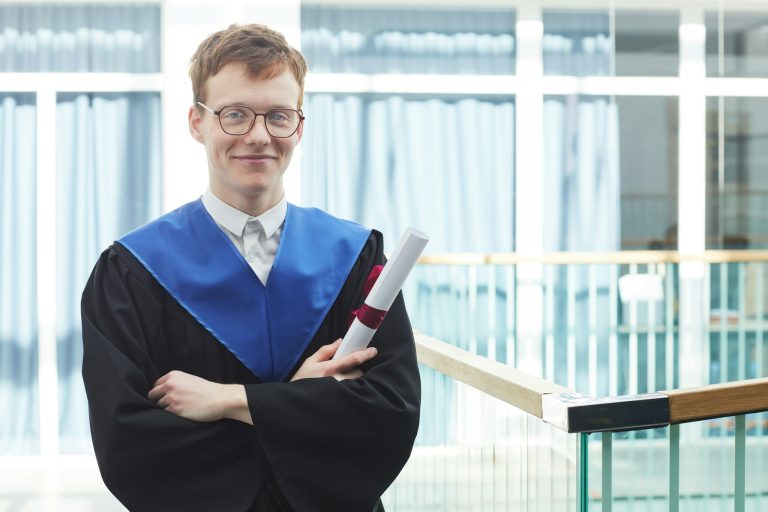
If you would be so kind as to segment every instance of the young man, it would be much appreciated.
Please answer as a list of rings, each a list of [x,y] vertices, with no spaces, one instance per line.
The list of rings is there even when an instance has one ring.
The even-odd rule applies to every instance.
[[[282,177],[305,127],[301,108],[306,62],[278,33],[260,25],[232,26],[205,39],[191,60],[194,103],[189,112],[189,132],[206,148],[210,189],[200,198],[121,238],[102,254],[84,291],[82,303],[84,350],[83,375],[88,396],[94,448],[104,481],[119,500],[132,511],[381,511],[380,497],[408,460],[418,426],[420,387],[412,333],[401,296],[395,301],[368,349],[332,361],[338,343],[384,262],[381,234],[321,212],[285,203]]]

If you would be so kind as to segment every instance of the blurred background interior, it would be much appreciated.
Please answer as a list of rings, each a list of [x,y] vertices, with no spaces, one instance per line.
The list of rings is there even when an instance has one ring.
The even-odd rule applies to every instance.
[[[186,64],[201,39],[230,23],[262,22],[283,32],[308,58],[304,138],[286,178],[290,202],[317,207],[381,230],[391,244],[408,225],[431,234],[430,256],[412,275],[404,292],[414,328],[464,349],[592,396],[617,396],[768,376],[768,97],[768,3],[763,0],[576,0],[254,1],[28,2],[0,1],[0,511],[123,510],[102,485],[91,451],[86,400],[81,380],[80,293],[100,251],[120,235],[204,193],[207,181],[204,150],[188,136],[186,116],[192,98]],[[385,497],[386,510],[577,510],[572,492],[574,442],[424,366],[424,404],[421,428],[412,461]],[[654,490],[653,477],[668,474],[664,428],[615,434],[613,510],[672,510],[666,492]],[[734,422],[726,418],[684,426],[689,450],[708,447],[683,493],[682,510],[733,510],[734,489],[721,482]],[[767,414],[747,415],[747,443],[758,456],[747,470],[747,510],[768,510]],[[589,510],[607,510],[598,478],[589,489]],[[528,256],[527,263],[483,263],[486,254]],[[543,444],[549,463],[527,449]],[[650,482],[643,492],[629,484],[640,477]]]

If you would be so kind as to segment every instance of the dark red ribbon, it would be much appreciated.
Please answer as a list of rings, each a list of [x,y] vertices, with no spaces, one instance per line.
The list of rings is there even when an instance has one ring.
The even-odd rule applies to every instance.
[[[377,329],[381,324],[387,312],[387,311],[376,309],[364,303],[359,309],[356,316],[361,323],[371,329]]]
[[[384,266],[380,265],[374,265],[371,271],[367,277],[363,292],[363,299],[367,298],[368,295],[382,271]],[[347,327],[351,326],[352,323],[356,317],[360,319],[360,313],[367,307],[364,303],[360,308],[351,311],[348,316]],[[380,319],[377,324],[375,320],[379,315],[373,315],[373,319],[369,321],[376,326],[370,328],[374,329],[376,328],[380,325],[381,321]],[[370,313],[364,313],[364,317],[368,320]],[[386,312],[382,312],[381,318],[382,320]],[[360,320],[366,325],[370,327],[370,325],[366,324],[364,320]],[[379,311],[372,308],[368,308],[374,311]]]

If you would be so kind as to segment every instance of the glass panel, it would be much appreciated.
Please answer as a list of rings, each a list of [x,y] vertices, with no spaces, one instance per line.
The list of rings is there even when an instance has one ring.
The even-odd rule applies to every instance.
[[[616,97],[619,115],[619,147],[621,171],[621,249],[666,248],[677,249],[678,143],[678,97]]]
[[[429,334],[443,341],[503,363],[514,364],[515,349],[514,316],[514,266],[481,266],[473,268],[418,265],[405,283],[403,290],[411,322],[415,329]],[[434,404],[422,404],[430,407]]]
[[[3,50],[0,62],[0,70],[8,72],[160,72],[160,7],[156,5],[49,5],[0,5],[0,46]]]
[[[544,96],[544,164],[546,204],[545,227],[545,251],[587,251],[658,248],[676,248],[677,199],[677,137],[678,101],[676,97],[616,97],[615,101],[599,96]]]
[[[623,76],[678,76],[679,40],[678,33],[679,15],[677,11],[629,11],[617,10],[615,14],[616,48],[616,75]]]
[[[417,226],[431,235],[429,251],[437,252],[460,251],[510,251],[514,249],[514,164],[515,112],[513,99],[456,99],[313,94],[308,96],[305,111],[312,122],[305,131],[303,140],[302,199],[306,205],[317,206],[343,218],[351,219],[380,230],[388,243],[394,243],[407,225]]]
[[[611,28],[611,17],[608,10],[582,11],[549,10],[545,9],[543,13],[544,36],[543,41],[543,68],[546,75],[588,76],[593,75],[646,76],[676,76],[678,72],[678,15],[676,11],[628,11],[618,10],[614,12],[615,27]]]
[[[610,36],[610,19],[607,11],[569,11],[544,9],[542,15],[544,35],[543,40],[543,70],[545,75],[566,75],[575,76],[598,75],[612,75],[612,42]]]
[[[544,96],[544,191],[548,215],[544,215],[544,251],[565,251],[616,250],[619,246],[619,175],[617,145],[617,128],[618,116],[616,105],[604,97],[568,96]]]
[[[81,377],[82,345],[80,322],[80,296],[98,256],[114,239],[160,215],[162,203],[160,95],[156,93],[126,93],[104,94],[68,93],[59,95],[57,101],[57,227],[57,326],[61,451],[65,453],[80,453],[91,449],[86,399]]]
[[[513,74],[515,69],[515,10],[480,7],[470,9],[448,8],[409,8],[399,7],[377,8],[303,5],[301,10],[302,24],[302,50],[308,61],[311,71],[321,73],[378,73]]]
[[[696,512],[712,510],[733,510],[734,474],[734,458],[733,417],[681,424],[680,427],[680,512]]]
[[[0,93],[0,284],[0,392],[0,455],[31,454],[39,452],[37,272],[36,204],[36,95],[27,93]]]
[[[763,433],[758,431],[753,417],[759,415],[748,415],[746,421],[746,449],[738,453],[738,420],[733,417],[687,423],[671,427],[589,435],[589,510],[620,512],[638,510],[651,512],[675,510],[697,512],[733,510],[737,498],[733,491],[745,489],[745,494],[738,493],[748,511],[760,511],[768,493],[764,469],[767,445]],[[611,434],[611,474],[606,476],[601,452],[606,445],[600,439]],[[602,482],[607,476],[611,480],[613,494],[611,503],[603,504]],[[679,431],[679,451],[675,460],[670,438],[674,429]],[[679,489],[679,509],[673,499]],[[737,463],[741,463],[741,470],[737,469]]]
[[[768,481],[765,477],[768,472],[768,413],[764,413],[752,414],[746,416],[746,444],[745,489],[746,493],[745,500],[745,509],[750,512],[768,509]]]
[[[529,340],[527,352],[520,352],[515,317],[516,286],[530,285],[531,277],[519,278],[514,265],[418,265],[406,283],[404,293],[414,328],[471,352],[511,365],[526,364],[523,370],[540,373],[546,379],[590,396],[610,396],[674,389],[679,379],[677,317],[676,306],[679,301],[677,264],[599,265],[575,264],[571,265],[542,265],[540,281],[542,293],[540,314],[541,322],[540,337],[533,339],[534,333],[526,332],[523,339]],[[748,356],[742,367],[755,368],[768,349],[756,356]],[[746,348],[747,355],[762,349],[760,345],[749,343]]]
[[[445,410],[423,414],[416,446],[408,463],[383,498],[386,511],[438,510],[442,512],[534,510],[576,510],[578,493],[577,484],[577,435],[565,433],[505,403],[422,365],[422,404],[438,401],[447,405]]]
[[[766,279],[767,265],[762,262],[736,262],[732,263],[712,264],[709,267],[709,286],[710,308],[708,329],[709,333],[709,353],[710,357],[709,382],[715,383],[764,377],[768,374],[768,347],[766,347],[766,331],[768,327],[766,323],[768,299],[765,295],[768,290]]]
[[[768,224],[765,220],[765,213],[768,209],[768,153],[768,98],[733,97],[719,98],[712,97],[707,99],[707,249],[739,249],[768,247]]]
[[[708,76],[757,77],[768,77],[768,13],[764,12],[747,13],[743,12],[708,12],[705,17],[706,29],[706,67]]]
[[[611,510],[616,511],[636,510],[653,511],[669,511],[668,499],[669,485],[669,427],[664,428],[610,433],[590,434],[589,453],[589,493],[590,501],[589,510],[597,511],[605,510],[603,503],[603,482],[606,477],[610,477],[611,489]],[[604,450],[603,436],[612,436],[609,470],[613,470],[609,476],[604,473]]]

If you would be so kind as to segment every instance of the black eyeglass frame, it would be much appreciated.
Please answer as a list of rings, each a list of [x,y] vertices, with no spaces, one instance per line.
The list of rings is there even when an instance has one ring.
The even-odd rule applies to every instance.
[[[249,107],[242,105],[227,105],[218,110],[215,110],[199,101],[195,103],[200,106],[218,118],[221,129],[227,134],[233,136],[241,136],[247,134],[252,130],[258,116],[263,116],[265,129],[266,129],[270,136],[277,138],[289,138],[294,135],[305,118],[302,110],[300,110],[289,108],[276,108],[263,113],[259,113]],[[245,132],[238,134],[233,134],[227,131],[223,126],[220,115],[223,110],[232,107],[249,109],[254,115],[254,116],[248,128]],[[281,136],[275,135],[269,129],[267,121],[267,117],[271,112],[280,111],[285,111],[289,110],[297,113],[299,117],[299,121],[297,124],[295,129],[288,135]]]

